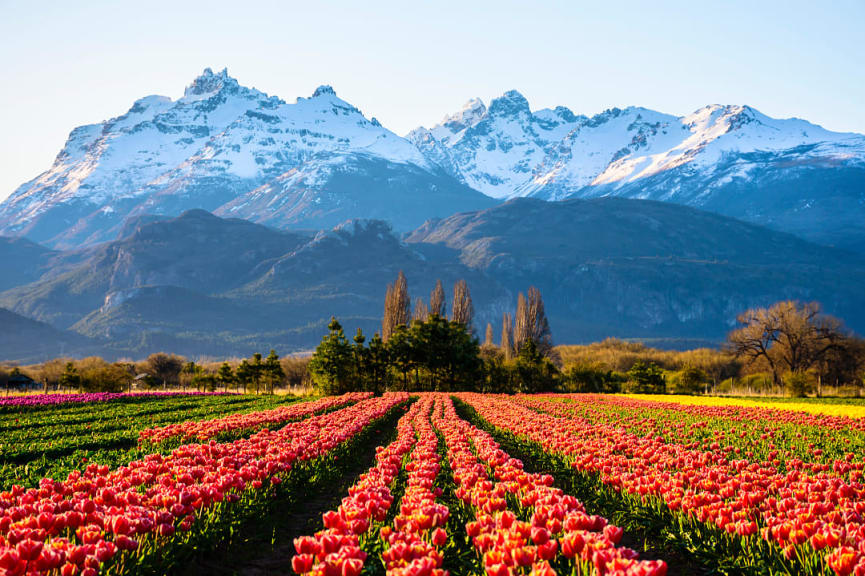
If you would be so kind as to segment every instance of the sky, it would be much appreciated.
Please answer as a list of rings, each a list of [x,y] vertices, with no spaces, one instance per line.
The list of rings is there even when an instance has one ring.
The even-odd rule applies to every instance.
[[[319,84],[331,84],[339,96],[400,135],[419,125],[431,126],[475,96],[488,101],[512,88],[524,93],[533,109],[563,105],[587,116],[615,106],[638,105],[681,116],[709,103],[749,104],[772,117],[801,117],[832,130],[865,133],[865,1],[616,1],[373,1],[208,0],[88,1],[0,1],[0,200],[49,167],[73,128],[121,115],[140,97],[154,93],[176,98],[204,68],[227,69],[240,83],[289,100],[310,95]]]

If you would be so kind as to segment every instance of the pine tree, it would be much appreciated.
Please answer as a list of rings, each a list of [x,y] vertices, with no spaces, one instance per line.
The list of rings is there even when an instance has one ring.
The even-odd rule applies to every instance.
[[[253,370],[248,361],[244,358],[241,362],[236,371],[236,375],[235,380],[239,389],[241,389],[245,392],[249,390],[253,380]]]
[[[444,318],[446,315],[446,311],[445,294],[441,280],[440,279],[436,281],[436,285],[430,295],[429,310],[430,317],[436,315]]]
[[[275,350],[271,349],[269,355],[265,360],[263,366],[263,371],[266,384],[270,394],[273,394],[276,383],[281,381],[285,377],[285,373],[279,360],[279,356],[276,354]]]
[[[369,344],[367,360],[369,376],[368,385],[368,390],[373,392],[378,393],[386,389],[389,383],[390,369],[390,358],[388,348],[378,333],[375,333]]]
[[[259,394],[260,386],[260,382],[264,372],[264,366],[262,362],[262,353],[253,353],[252,360],[249,364],[251,371],[252,380],[255,388],[255,394]]]
[[[217,376],[217,380],[222,387],[224,391],[228,391],[229,387],[235,382],[235,376],[233,371],[228,362],[223,362],[218,371]]]
[[[351,346],[346,339],[341,324],[333,317],[328,326],[329,334],[324,337],[310,360],[308,368],[316,386],[321,393],[329,395],[342,393],[348,391],[350,378],[354,361]]]
[[[353,339],[352,351],[354,360],[352,370],[354,375],[353,378],[356,386],[366,391],[369,377],[368,370],[368,351],[364,346],[366,338],[359,326]]]

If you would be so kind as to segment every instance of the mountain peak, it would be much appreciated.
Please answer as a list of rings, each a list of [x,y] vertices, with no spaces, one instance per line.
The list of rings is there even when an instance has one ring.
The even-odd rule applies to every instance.
[[[335,90],[329,85],[320,85],[314,92],[312,96],[314,98],[328,95],[332,96],[336,96]]]
[[[514,115],[523,112],[530,113],[530,108],[527,99],[519,92],[515,90],[509,90],[499,97],[492,100],[490,104],[489,111],[490,115],[497,116]]]
[[[238,86],[237,81],[228,75],[227,68],[223,68],[220,72],[215,73],[208,67],[197,77],[193,81],[185,90],[184,97],[199,96],[218,92],[227,86],[234,87]]]
[[[480,121],[487,112],[487,109],[482,100],[478,98],[472,98],[465,104],[461,110],[453,114],[447,116],[442,120],[441,125],[445,126],[454,131],[458,131],[462,129],[473,125]]]

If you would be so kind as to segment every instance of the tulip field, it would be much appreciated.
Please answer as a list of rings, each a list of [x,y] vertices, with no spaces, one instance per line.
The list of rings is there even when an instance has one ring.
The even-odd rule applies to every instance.
[[[289,536],[274,529],[271,545],[252,551],[268,558],[269,573],[315,576],[580,575],[752,574],[865,576],[865,420],[845,410],[821,413],[794,409],[790,405],[602,395],[506,395],[389,392],[378,397],[366,392],[319,398],[235,395],[126,396],[0,405],[0,575],[59,575],[209,573],[196,559],[214,552],[236,557],[230,573],[244,573],[242,551],[230,548],[240,530],[264,529],[277,521],[275,503],[285,502],[298,519]],[[317,491],[328,499],[304,497]]]

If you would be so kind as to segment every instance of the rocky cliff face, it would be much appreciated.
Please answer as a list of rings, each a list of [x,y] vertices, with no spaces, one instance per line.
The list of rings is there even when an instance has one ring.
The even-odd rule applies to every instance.
[[[110,354],[138,356],[164,348],[187,354],[234,355],[275,347],[283,351],[309,349],[317,344],[331,315],[337,315],[351,334],[358,326],[369,334],[379,329],[385,287],[403,269],[413,297],[427,297],[439,277],[448,285],[466,278],[473,294],[478,331],[489,321],[499,328],[502,313],[514,309],[517,293],[536,285],[544,296],[553,332],[559,342],[578,342],[611,336],[721,341],[740,311],[786,298],[819,301],[859,332],[865,329],[865,263],[861,258],[750,224],[674,204],[613,198],[550,202],[518,198],[503,205],[429,222],[403,239],[383,220],[353,220],[317,233],[289,233],[240,220],[220,218],[199,210],[171,219],[130,225],[127,237],[100,246],[54,254],[51,268],[38,279],[0,293],[0,307],[101,342]]]

